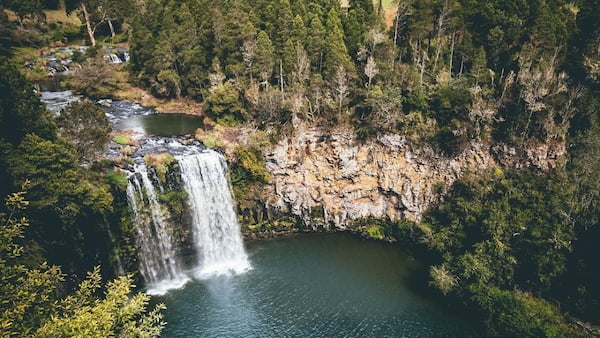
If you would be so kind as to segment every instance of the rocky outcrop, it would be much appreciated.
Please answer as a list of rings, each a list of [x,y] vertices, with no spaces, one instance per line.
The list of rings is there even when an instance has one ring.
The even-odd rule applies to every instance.
[[[266,156],[266,168],[271,174],[271,196],[266,205],[273,213],[293,215],[304,221],[309,227],[324,226],[345,229],[353,220],[369,216],[394,220],[403,218],[417,222],[426,210],[440,201],[447,190],[456,180],[468,172],[476,173],[497,166],[534,166],[544,170],[556,165],[556,161],[564,152],[564,147],[536,147],[529,151],[500,146],[491,147],[483,143],[473,143],[457,157],[449,158],[437,155],[429,149],[414,150],[402,136],[389,134],[380,136],[375,140],[359,143],[355,140],[353,130],[340,130],[326,133],[314,128],[307,129],[281,141]]]

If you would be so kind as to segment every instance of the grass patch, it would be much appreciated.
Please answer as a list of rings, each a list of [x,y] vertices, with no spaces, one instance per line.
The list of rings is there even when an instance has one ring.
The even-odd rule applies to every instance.
[[[142,95],[131,87],[132,86],[123,85],[119,84],[120,89],[116,90],[113,94],[115,98],[123,100],[132,101],[137,101],[142,100]]]
[[[29,59],[33,59],[39,56],[39,48],[29,47],[13,47],[12,50],[13,53],[12,58],[17,61],[22,62]]]
[[[175,158],[171,154],[167,153],[161,154],[150,154],[145,156],[144,158],[146,165],[155,169],[157,175],[162,182],[166,184],[166,175],[171,165],[176,162]]]
[[[105,180],[109,185],[120,188],[120,189],[124,190],[126,189],[128,184],[128,180],[125,174],[120,172],[112,171],[114,172],[107,172],[105,176]]]
[[[127,135],[117,135],[119,136],[115,136],[112,140],[117,143],[121,145],[129,145],[131,142],[131,138]]]
[[[55,22],[60,23],[77,26],[81,26],[82,23],[78,16],[73,13],[71,15],[67,15],[64,8],[62,8],[55,10],[43,10],[46,17],[47,22]]]

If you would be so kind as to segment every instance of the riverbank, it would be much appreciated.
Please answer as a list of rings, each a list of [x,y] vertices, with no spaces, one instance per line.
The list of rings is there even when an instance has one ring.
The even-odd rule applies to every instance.
[[[162,99],[153,95],[148,91],[130,84],[128,87],[115,91],[113,99],[125,100],[137,103],[145,107],[152,108],[161,113],[168,114],[172,113],[177,114],[185,114],[199,116],[204,116],[203,104],[194,100],[187,98],[182,98]]]

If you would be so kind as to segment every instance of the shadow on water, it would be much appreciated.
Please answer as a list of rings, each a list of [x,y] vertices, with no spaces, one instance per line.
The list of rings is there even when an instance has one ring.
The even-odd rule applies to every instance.
[[[38,81],[35,85],[36,90],[40,91],[41,92],[57,92],[62,90],[61,87],[61,83],[63,79],[62,76],[55,75],[55,76],[45,78],[45,79]]]
[[[118,129],[123,129],[136,131],[147,135],[164,136],[172,136],[192,134],[199,128],[203,128],[203,117],[184,114],[150,114],[148,115],[143,115],[133,116],[118,123],[115,127]]]

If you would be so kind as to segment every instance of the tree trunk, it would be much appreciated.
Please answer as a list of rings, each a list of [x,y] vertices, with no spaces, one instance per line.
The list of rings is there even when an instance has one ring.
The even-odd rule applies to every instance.
[[[422,87],[424,79],[425,65],[425,60],[427,55],[426,53],[428,52],[424,51],[423,52],[423,53],[420,72],[420,84]]]
[[[284,84],[283,69],[282,60],[280,57],[279,68],[279,72],[280,90],[282,94],[284,91]]]
[[[451,44],[450,56],[449,65],[449,70],[450,78],[452,78],[453,59],[454,54],[455,40],[456,33],[455,31],[452,35]]]
[[[437,69],[437,66],[441,52],[442,48],[444,47],[442,42],[442,38],[444,35],[446,28],[448,15],[449,15],[448,3],[447,0],[437,21],[436,47],[435,57],[432,72],[434,76]]]
[[[393,51],[394,55],[392,59],[392,67],[391,65],[392,73],[395,69],[396,57],[396,53],[398,49],[397,43],[398,37],[398,28],[400,16],[400,3],[397,8],[394,23],[394,33],[393,42],[394,46]]]
[[[96,41],[94,35],[94,31],[91,26],[89,13],[88,12],[86,7],[83,1],[81,5],[84,16],[86,27],[92,46],[95,47],[96,45]]]
[[[323,70],[322,71],[323,65],[323,52],[320,52],[319,70],[319,74],[322,74]]]
[[[114,39],[116,34],[115,33],[114,27],[111,20],[107,20],[108,24],[110,29],[111,37],[112,38]]]

